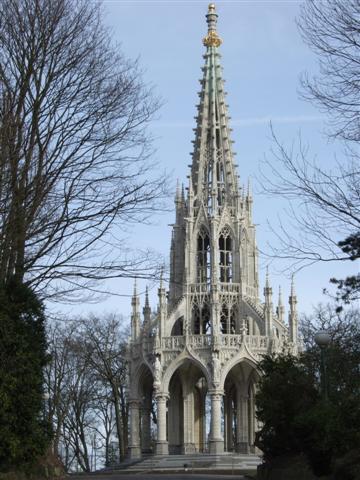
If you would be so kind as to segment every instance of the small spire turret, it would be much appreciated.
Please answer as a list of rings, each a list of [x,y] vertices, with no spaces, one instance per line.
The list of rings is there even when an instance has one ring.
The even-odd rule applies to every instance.
[[[160,283],[158,291],[159,306],[158,310],[159,316],[159,334],[160,338],[163,334],[164,336],[165,328],[165,321],[167,312],[166,297],[166,293],[165,289],[163,285],[163,272],[164,270],[162,266],[160,276]]]
[[[297,342],[298,328],[297,307],[296,308],[297,303],[297,299],[295,289],[294,275],[292,275],[291,288],[291,292],[289,298],[290,311],[289,314],[289,333],[290,341],[294,343],[295,345]]]
[[[264,307],[265,323],[265,334],[268,336],[272,335],[272,315],[273,311],[272,296],[272,289],[270,285],[269,274],[268,266],[267,265],[266,274],[266,278],[264,291],[265,303]]]
[[[133,294],[131,302],[132,307],[131,322],[131,337],[132,341],[136,341],[139,338],[140,334],[140,303],[139,298],[137,292],[137,283],[136,278],[134,282],[134,287]]]
[[[277,314],[279,321],[284,322],[285,308],[283,304],[282,295],[281,286],[279,286],[279,294],[278,301]]]
[[[181,195],[179,179],[177,179],[176,187],[175,200],[175,201],[176,206],[179,202],[180,204],[181,199]]]
[[[149,302],[148,286],[146,286],[145,299],[145,304],[143,309],[144,323],[144,328],[146,325],[146,327],[150,325],[151,319],[151,310]]]

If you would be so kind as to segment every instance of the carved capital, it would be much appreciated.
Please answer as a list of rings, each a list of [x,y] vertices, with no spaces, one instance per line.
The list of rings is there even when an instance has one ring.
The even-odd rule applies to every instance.
[[[131,409],[140,409],[141,404],[141,400],[137,399],[130,399],[129,398],[128,403]]]

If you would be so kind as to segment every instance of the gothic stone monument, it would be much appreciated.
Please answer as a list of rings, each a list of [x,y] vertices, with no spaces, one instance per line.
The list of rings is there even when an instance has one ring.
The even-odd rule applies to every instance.
[[[219,49],[222,42],[216,30],[217,16],[214,5],[210,3],[207,15],[208,32],[202,43],[206,48],[191,167],[187,192],[178,187],[175,198],[176,218],[172,233],[169,292],[166,292],[162,280],[158,291],[159,304],[156,315],[151,312],[147,293],[141,323],[139,298],[135,289],[132,301],[131,335],[129,353],[130,458],[140,458],[143,453],[152,451],[157,454],[208,452],[218,454],[231,452],[254,453],[254,437],[256,429],[254,398],[259,374],[256,365],[263,354],[278,351],[284,348],[297,352],[297,327],[296,298],[293,285],[289,299],[290,309],[288,326],[285,322],[285,313],[280,292],[276,314],[273,309],[272,292],[267,274],[263,302],[259,299],[258,257],[252,213],[253,200],[251,191],[240,186],[234,161]],[[152,414],[152,403],[156,401],[156,423]]]

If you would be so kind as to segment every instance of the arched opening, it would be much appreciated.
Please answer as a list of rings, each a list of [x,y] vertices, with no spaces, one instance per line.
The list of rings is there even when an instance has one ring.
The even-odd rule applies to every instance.
[[[184,437],[184,415],[183,392],[181,379],[178,372],[175,372],[171,379],[169,386],[169,390],[170,394],[168,402],[168,429],[169,451],[170,454],[181,454],[183,449]]]
[[[254,452],[254,445],[256,425],[255,414],[255,383],[258,379],[258,375],[255,369],[249,364],[243,361],[231,368],[226,377],[224,385],[223,419],[224,437],[224,445],[225,451],[231,452],[246,453]]]
[[[217,162],[216,166],[217,182],[217,198],[218,206],[222,206],[224,204],[225,198],[225,183],[224,166],[222,162]]]
[[[208,232],[203,228],[201,228],[198,236],[197,243],[197,281],[200,283],[210,283],[210,242]]]
[[[222,334],[233,334],[238,333],[236,326],[237,313],[237,309],[235,305],[228,307],[229,305],[223,304],[221,309],[220,316],[220,325]]]
[[[205,452],[207,448],[208,427],[207,414],[207,394],[208,388],[206,379],[204,374],[199,367],[189,360],[185,360],[185,362],[175,371],[170,380],[169,387],[168,416],[168,441],[170,454],[181,454]]]
[[[229,228],[225,227],[222,231],[219,237],[219,276],[220,282],[227,283],[232,282],[232,241]]]
[[[153,376],[151,371],[148,366],[142,365],[139,373],[138,388],[140,407],[139,424],[140,441],[141,453],[152,453],[154,450],[154,443],[156,436],[156,426],[157,422],[156,417],[156,410],[155,401],[153,393]]]
[[[171,336],[181,336],[184,334],[183,329],[184,317],[182,316],[176,320],[172,328],[171,332]]]
[[[192,330],[195,335],[200,334],[210,334],[210,313],[209,304],[205,303],[201,306],[194,304],[192,311]]]

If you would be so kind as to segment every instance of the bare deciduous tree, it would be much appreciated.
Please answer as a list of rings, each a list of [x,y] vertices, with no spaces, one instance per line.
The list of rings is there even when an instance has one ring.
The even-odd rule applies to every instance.
[[[318,349],[314,339],[316,332],[320,330],[325,330],[330,333],[332,342],[346,344],[347,341],[350,346],[354,341],[358,343],[360,335],[360,312],[354,308],[349,308],[341,311],[337,311],[336,306],[331,304],[319,304],[311,314],[303,315],[301,319],[299,328],[304,344],[306,350],[313,348]]]
[[[112,42],[102,22],[100,5],[96,2],[65,0],[2,0],[0,15],[0,282],[14,276],[29,283],[43,297],[63,297],[98,280],[119,276],[144,276],[154,274],[154,264],[146,252],[135,261],[121,242],[123,225],[143,221],[157,208],[165,190],[165,176],[156,176],[150,163],[151,143],[146,127],[159,105],[151,90],[143,83],[137,62],[126,59]]]
[[[303,97],[318,104],[328,115],[331,128],[327,135],[344,141],[342,158],[336,161],[333,167],[323,167],[310,154],[301,137],[297,146],[286,147],[273,133],[274,144],[273,155],[265,161],[261,183],[266,192],[290,200],[290,214],[280,224],[279,228],[272,227],[278,236],[280,246],[271,249],[275,256],[291,259],[294,263],[291,268],[296,268],[319,261],[332,261],[355,260],[360,257],[360,170],[359,166],[360,116],[360,6],[359,0],[306,0],[302,6],[298,24],[304,39],[317,55],[319,66],[319,74],[313,78],[306,74],[302,77]],[[339,288],[339,298],[346,302],[357,297],[360,291],[360,275],[341,280],[331,279]]]
[[[311,77],[305,73],[302,78],[303,93],[305,98],[316,103],[324,111],[329,114],[332,135],[348,140],[356,142],[360,141],[360,86],[359,82],[360,62],[359,56],[360,46],[360,5],[359,0],[308,0],[302,5],[301,14],[298,23],[300,31],[304,40],[317,55],[319,67],[319,75]]]
[[[67,469],[73,469],[75,464],[85,471],[90,471],[93,464],[91,457],[94,449],[98,450],[97,457],[102,458],[105,464],[109,464],[114,453],[117,459],[123,460],[127,451],[128,433],[128,410],[126,398],[126,371],[125,344],[127,336],[120,317],[108,315],[100,317],[91,317],[85,320],[75,319],[71,321],[52,323],[48,330],[48,347],[50,359],[45,372],[46,412],[55,432],[52,447],[53,453],[63,459]],[[118,453],[111,451],[115,441],[118,445]]]
[[[101,381],[109,386],[111,390],[111,396],[114,406],[117,436],[119,441],[119,453],[120,461],[124,459],[127,451],[128,439],[128,408],[126,400],[126,379],[127,371],[125,353],[126,345],[124,341],[125,337],[125,331],[120,319],[114,315],[110,315],[100,318],[93,316],[84,321],[83,324],[87,347],[87,357],[90,367]]]
[[[46,411],[49,421],[52,426],[53,430],[52,450],[55,455],[59,457],[59,447],[60,441],[63,431],[64,422],[69,410],[70,399],[69,390],[69,386],[74,375],[74,365],[71,361],[77,334],[77,327],[75,323],[69,322],[66,326],[53,322],[48,328],[47,336],[48,340],[49,361],[44,370],[44,375],[46,398]]]
[[[260,181],[264,191],[268,194],[289,200],[289,213],[280,223],[279,227],[272,227],[278,239],[277,246],[272,246],[272,254],[277,257],[292,260],[293,269],[319,261],[327,262],[334,261],[354,260],[353,252],[344,250],[339,246],[339,242],[352,233],[360,230],[360,171],[353,156],[347,158],[343,164],[338,163],[334,170],[326,170],[317,163],[315,158],[310,157],[309,151],[300,138],[298,148],[292,146],[286,147],[272,131],[274,143],[271,158],[267,158],[263,164]]]

